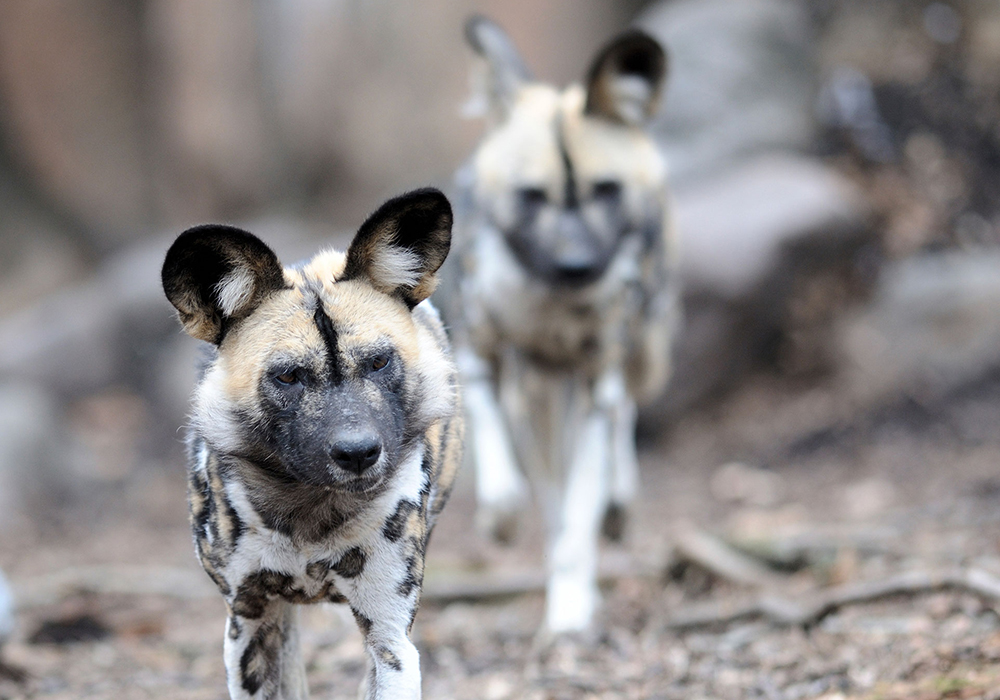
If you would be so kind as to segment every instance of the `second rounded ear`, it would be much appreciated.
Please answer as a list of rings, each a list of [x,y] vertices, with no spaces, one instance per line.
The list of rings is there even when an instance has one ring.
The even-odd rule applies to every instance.
[[[605,118],[614,122],[635,126],[642,125],[654,116],[659,105],[668,69],[667,53],[657,40],[641,30],[632,29],[611,40],[596,56],[586,76],[587,94],[585,112],[590,115]]]
[[[451,205],[445,195],[432,187],[412,191],[387,201],[362,224],[348,250],[346,266],[341,279],[364,279],[381,292],[400,297],[411,309],[432,294],[437,284],[437,271],[443,263],[450,249],[453,218]]]

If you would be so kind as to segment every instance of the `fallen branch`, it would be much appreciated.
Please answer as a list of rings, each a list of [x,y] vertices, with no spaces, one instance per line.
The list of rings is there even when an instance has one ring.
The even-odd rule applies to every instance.
[[[677,630],[729,624],[739,620],[764,619],[781,626],[804,626],[816,623],[829,614],[847,605],[871,602],[895,595],[929,593],[946,589],[969,592],[995,603],[1000,603],[1000,579],[980,569],[952,569],[935,572],[919,571],[906,572],[878,581],[851,583],[824,590],[799,600],[767,595],[755,599],[735,602],[714,602],[691,606],[667,620],[666,627]]]
[[[21,610],[54,604],[78,594],[102,594],[155,595],[186,599],[196,599],[218,594],[216,588],[204,573],[195,569],[125,565],[97,565],[82,567],[70,567],[55,573],[38,576],[12,582],[16,609]]]
[[[218,596],[218,590],[202,571],[192,568],[139,566],[135,565],[97,565],[82,567],[71,567],[55,573],[12,581],[16,609],[20,611],[56,604],[75,595],[86,594],[111,595],[150,595],[184,599],[197,599]],[[546,577],[543,571],[504,573],[493,572],[428,575],[421,598],[427,602],[476,601],[544,592]],[[599,573],[599,582],[610,583],[624,578],[660,575],[658,571],[643,571],[627,565],[604,564]]]
[[[700,566],[720,578],[741,585],[763,588],[769,588],[779,584],[783,579],[754,558],[737,550],[718,538],[689,524],[682,524],[677,529],[675,537],[675,556],[680,559],[686,559]]]

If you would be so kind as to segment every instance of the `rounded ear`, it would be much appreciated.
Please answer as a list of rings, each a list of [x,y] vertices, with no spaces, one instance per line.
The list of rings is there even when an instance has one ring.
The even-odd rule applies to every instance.
[[[485,67],[484,75],[480,76],[479,84],[474,87],[477,93],[473,99],[483,102],[498,121],[504,119],[509,112],[518,91],[523,84],[531,81],[532,77],[515,46],[503,29],[491,20],[481,15],[474,15],[468,19],[465,25],[465,34],[467,42],[484,61]]]
[[[598,54],[587,73],[587,99],[585,109],[586,114],[602,117],[618,123],[635,126],[642,125],[653,116],[658,106],[666,76],[668,62],[666,52],[656,39],[641,30],[631,29],[620,35],[607,44]]]
[[[193,337],[218,345],[232,321],[245,317],[255,309],[270,292],[285,287],[282,267],[273,251],[255,236],[238,228],[221,225],[204,225],[185,230],[173,243],[167,253],[161,273],[163,288],[168,299],[175,308],[186,332]]]
[[[444,262],[450,248],[453,217],[450,204],[442,192],[432,187],[409,192],[386,202],[362,224],[348,250],[345,268],[340,280],[363,278],[381,292],[401,298],[411,309],[432,294],[437,284],[436,272]]]

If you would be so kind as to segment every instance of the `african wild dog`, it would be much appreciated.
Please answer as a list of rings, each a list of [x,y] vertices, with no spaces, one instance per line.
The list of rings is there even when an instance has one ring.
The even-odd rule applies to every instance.
[[[655,39],[635,29],[625,32],[600,50],[586,76],[586,84],[559,90],[532,79],[512,43],[497,25],[479,16],[467,23],[467,38],[480,58],[482,99],[491,127],[458,178],[456,253],[461,270],[454,321],[457,353],[470,425],[470,450],[476,469],[480,525],[498,537],[506,537],[528,489],[517,464],[521,464],[544,509],[549,535],[546,626],[555,633],[587,628],[599,599],[596,584],[597,542],[603,521],[606,534],[619,537],[625,508],[636,494],[638,472],[634,438],[637,402],[657,396],[668,378],[670,345],[677,312],[672,231],[664,161],[644,127],[656,109],[666,73],[666,55]]]
[[[460,458],[462,425],[455,372],[441,323],[428,299],[450,246],[452,211],[440,191],[425,188],[388,201],[362,225],[346,253],[323,251],[301,266],[283,269],[274,253],[254,235],[223,225],[199,226],[182,233],[167,253],[162,273],[163,286],[187,333],[215,347],[194,394],[190,433],[189,508],[198,557],[224,597],[229,612],[223,649],[231,698],[298,700],[309,695],[296,633],[297,603],[348,602],[363,635],[369,659],[367,699],[413,699],[421,697],[418,653],[408,636],[419,603],[427,539],[450,491]]]

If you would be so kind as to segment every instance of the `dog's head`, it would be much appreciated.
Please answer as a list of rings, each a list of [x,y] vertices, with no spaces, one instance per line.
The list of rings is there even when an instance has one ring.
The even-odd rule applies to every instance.
[[[196,391],[193,412],[194,428],[214,449],[248,459],[275,478],[350,491],[368,491],[386,480],[416,436],[452,409],[451,367],[441,338],[417,317],[435,312],[420,303],[434,291],[437,272],[450,248],[452,209],[442,193],[426,188],[386,202],[361,226],[347,252],[323,251],[300,267],[283,269],[274,253],[254,235],[225,225],[198,226],[182,233],[168,251],[162,272],[163,289],[189,335],[217,346],[215,355]]]
[[[658,106],[667,70],[667,56],[657,41],[640,30],[629,30],[608,43],[595,57],[583,83],[562,90],[534,81],[508,37],[494,22],[476,16],[465,27],[469,42],[481,58],[479,100],[490,116],[491,128],[473,159],[476,206],[503,235],[515,257],[527,271],[554,284],[580,286],[601,278],[626,233],[660,227],[666,174],[662,157],[644,128]]]

